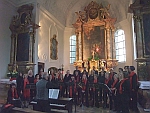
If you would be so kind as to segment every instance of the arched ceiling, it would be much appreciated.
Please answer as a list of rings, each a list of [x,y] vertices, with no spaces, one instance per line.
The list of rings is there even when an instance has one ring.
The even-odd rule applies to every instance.
[[[84,10],[84,6],[85,8],[92,0],[42,0],[38,2],[44,7],[65,26],[68,27],[73,27],[72,25],[75,21],[76,20],[76,16],[75,12],[82,11]],[[119,22],[125,19],[126,19],[128,11],[129,3],[130,5],[131,0],[93,0],[95,1],[100,4],[101,3],[104,5],[102,6],[107,6],[109,4],[111,5],[110,10],[110,14],[113,18],[117,18],[117,22]]]
[[[73,27],[72,24],[75,23],[76,17],[76,16],[75,12],[82,11],[84,10],[84,6],[85,8],[92,0],[8,0],[10,1],[17,2],[16,4],[28,2],[34,1],[35,2],[37,1],[41,5],[55,17],[61,23],[65,26],[68,27]],[[125,19],[126,19],[128,11],[129,4],[134,0],[93,0],[94,1],[100,4],[101,3],[104,5],[102,6],[107,6],[109,4],[111,5],[110,10],[110,16],[114,17],[112,18],[117,18],[117,22],[119,22]]]

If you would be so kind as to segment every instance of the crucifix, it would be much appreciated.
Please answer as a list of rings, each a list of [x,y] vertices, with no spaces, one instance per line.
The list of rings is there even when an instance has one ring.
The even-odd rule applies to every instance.
[[[94,60],[95,51],[93,49],[92,52],[92,59]]]

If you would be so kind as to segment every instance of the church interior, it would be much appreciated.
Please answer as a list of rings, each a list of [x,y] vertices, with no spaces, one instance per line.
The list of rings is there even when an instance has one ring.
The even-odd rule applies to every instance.
[[[140,113],[144,113],[144,109],[148,109],[150,111],[150,72],[150,31],[149,33],[150,25],[150,0],[74,0],[0,0],[0,46],[0,63],[1,61],[0,70],[1,68],[0,77],[0,103],[3,104],[7,95],[6,88],[8,89],[9,80],[20,72],[27,74],[29,70],[33,70],[33,75],[39,74],[41,70],[50,74],[53,68],[55,72],[60,69],[64,77],[68,69],[72,75],[77,66],[81,72],[86,68],[86,70],[90,75],[93,67],[100,73],[103,67],[108,71],[113,68],[114,72],[118,73],[118,69],[127,66],[135,66],[135,72],[138,76],[138,80],[148,84],[149,89],[141,89],[137,92],[143,100],[140,99],[141,107],[139,107]],[[77,106],[77,113],[96,113],[100,112],[104,113],[113,112],[108,109],[98,108],[89,108]]]

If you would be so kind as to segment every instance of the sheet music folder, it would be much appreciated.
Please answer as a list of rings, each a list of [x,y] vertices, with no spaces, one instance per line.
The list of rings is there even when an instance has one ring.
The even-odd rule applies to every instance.
[[[49,89],[49,98],[52,99],[58,99],[59,93],[59,89]]]

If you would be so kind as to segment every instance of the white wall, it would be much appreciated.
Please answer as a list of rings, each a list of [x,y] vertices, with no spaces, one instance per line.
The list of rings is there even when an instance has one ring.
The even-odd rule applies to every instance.
[[[63,65],[64,56],[63,58],[64,50],[64,43],[63,39],[64,33],[64,29],[63,25],[60,25],[62,24],[58,22],[56,18],[55,18],[49,13],[41,6],[39,6],[39,25],[41,26],[38,30],[38,37],[37,35],[38,41],[38,62],[42,62],[45,63],[45,69],[43,70],[47,71],[49,69],[47,68],[54,67],[61,68],[62,63]],[[56,38],[58,42],[58,59],[56,60],[52,60],[50,57],[50,38],[52,38],[55,33],[57,37]]]
[[[124,66],[129,66],[133,65],[133,66],[137,67],[136,64],[135,60],[134,59],[134,49],[133,40],[133,36],[132,31],[133,33],[132,29],[133,31],[132,26],[132,15],[130,14],[128,14],[127,19],[124,20],[116,24],[115,26],[117,29],[115,30],[120,29],[124,30],[125,36],[125,40],[126,54],[126,62],[119,62],[117,67],[115,69],[116,73],[118,70],[118,68],[124,68]]]
[[[0,0],[0,71],[1,69],[0,74],[0,78],[5,78],[6,76],[7,71],[8,67],[8,65],[10,62],[10,55],[11,39],[11,31],[9,30],[9,26],[11,22],[12,18],[16,13],[16,8],[10,4],[8,3],[4,0]]]
[[[75,69],[73,64],[70,64],[70,36],[75,35],[74,28],[70,28],[66,27],[64,33],[64,73],[66,73],[66,70],[70,70],[70,73],[73,73],[74,68]]]

